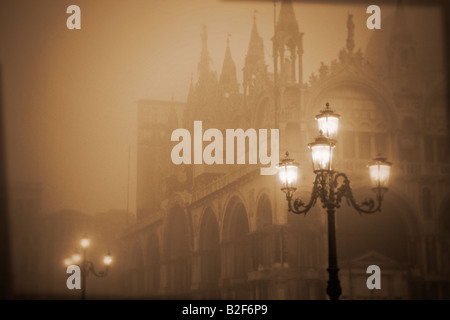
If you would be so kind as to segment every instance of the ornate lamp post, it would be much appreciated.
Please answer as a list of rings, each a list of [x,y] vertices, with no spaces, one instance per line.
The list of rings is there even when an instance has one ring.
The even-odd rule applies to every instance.
[[[75,251],[71,258],[65,259],[64,262],[67,265],[75,264],[81,266],[81,299],[85,301],[86,293],[86,277],[91,273],[97,277],[105,277],[108,273],[109,267],[112,263],[112,257],[109,251],[103,258],[104,270],[99,272],[95,271],[94,263],[86,259],[87,250],[91,242],[86,233],[81,240],[80,244],[83,250],[83,254],[82,255]]]
[[[329,109],[329,105],[327,102],[326,109],[316,116],[320,134],[314,141],[308,145],[312,154],[313,170],[316,175],[313,186],[310,200],[306,203],[299,198],[293,199],[296,189],[298,174],[298,164],[290,157],[288,151],[278,166],[280,180],[282,185],[281,190],[285,192],[288,203],[289,211],[298,214],[306,214],[316,203],[319,198],[322,203],[322,207],[327,210],[328,220],[328,229],[329,265],[327,270],[329,274],[327,293],[331,300],[338,300],[342,290],[339,282],[335,230],[335,212],[344,197],[359,213],[374,213],[381,210],[381,206],[384,194],[388,189],[391,164],[384,158],[380,156],[376,158],[368,165],[372,184],[372,189],[376,196],[376,200],[370,199],[358,204],[354,198],[349,180],[346,174],[334,170],[332,165],[333,151],[335,147],[339,121],[340,116]]]

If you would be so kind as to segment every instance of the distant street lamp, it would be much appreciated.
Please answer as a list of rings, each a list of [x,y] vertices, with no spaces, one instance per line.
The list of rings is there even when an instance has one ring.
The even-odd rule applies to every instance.
[[[86,254],[87,250],[91,243],[90,239],[87,237],[86,233],[81,240],[80,244],[83,250],[83,254],[81,255],[76,251],[71,258],[64,259],[64,264],[67,266],[73,264],[81,266],[81,299],[85,301],[86,293],[86,277],[91,273],[97,277],[105,277],[108,273],[109,267],[112,263],[113,259],[109,251],[103,258],[104,270],[99,272],[95,271],[94,263],[86,259]]]
[[[329,274],[327,293],[331,300],[338,300],[342,292],[338,276],[338,270],[335,229],[335,210],[340,207],[343,197],[360,213],[374,213],[381,210],[381,206],[384,194],[388,189],[391,163],[386,161],[386,158],[379,156],[368,165],[372,184],[372,189],[376,196],[377,205],[372,198],[358,204],[355,200],[350,185],[350,181],[345,173],[334,171],[332,165],[334,147],[335,148],[340,116],[329,109],[328,102],[325,109],[316,117],[319,129],[319,136],[308,146],[312,154],[313,170],[316,175],[313,185],[311,197],[308,203],[303,202],[300,198],[293,199],[297,184],[298,174],[298,164],[290,157],[288,151],[278,166],[279,176],[281,183],[281,190],[285,192],[288,203],[289,211],[298,214],[306,214],[316,203],[319,198],[327,211],[328,217],[328,227],[329,265],[327,270]]]

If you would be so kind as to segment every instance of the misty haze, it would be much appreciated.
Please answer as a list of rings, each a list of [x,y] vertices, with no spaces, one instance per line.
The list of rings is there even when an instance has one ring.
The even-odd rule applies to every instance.
[[[190,299],[327,300],[328,231],[327,211],[319,200],[306,216],[291,213],[278,175],[260,175],[260,168],[275,165],[251,154],[246,143],[244,162],[234,144],[234,161],[227,159],[226,129],[254,129],[259,141],[261,130],[279,129],[279,160],[288,152],[299,164],[295,196],[308,203],[315,177],[309,145],[319,134],[316,118],[327,105],[341,117],[332,162],[333,169],[347,174],[357,202],[374,196],[367,164],[380,154],[392,162],[389,189],[384,194],[381,213],[359,214],[345,199],[336,210],[336,241],[342,299],[450,299],[450,161],[448,121],[448,84],[444,8],[436,4],[381,3],[381,30],[367,29],[367,6],[356,2],[268,1],[169,0],[97,1],[79,0],[81,30],[66,28],[68,3],[60,1],[1,1],[0,5],[0,95],[3,141],[3,184],[1,281],[3,298],[22,299]],[[208,161],[194,165],[194,121],[202,121],[202,130],[214,129],[223,136],[223,152],[214,151]],[[173,132],[180,128],[190,131],[192,151],[188,161],[172,161],[171,153],[179,141],[170,139]],[[84,265],[83,290],[68,290],[66,265]],[[383,284],[380,290],[369,290],[366,285],[368,265],[379,265]],[[267,161],[276,149],[267,138]],[[201,153],[210,142],[203,141]]]

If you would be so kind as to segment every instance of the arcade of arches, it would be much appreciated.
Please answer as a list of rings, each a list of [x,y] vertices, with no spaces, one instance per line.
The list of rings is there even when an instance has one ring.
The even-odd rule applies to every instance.
[[[192,237],[189,215],[185,210],[175,206],[168,218],[168,223],[161,241],[157,233],[148,235],[146,247],[136,245],[133,254],[134,268],[130,270],[133,294],[138,296],[176,298],[227,299],[325,299],[327,253],[326,249],[327,237],[324,211],[318,205],[306,216],[289,213],[285,227],[273,224],[273,204],[269,196],[262,194],[256,204],[256,214],[251,220],[246,209],[249,205],[237,197],[232,198],[224,211],[223,223],[219,223],[217,214],[209,206],[204,210],[199,227],[198,237]],[[337,240],[343,290],[343,298],[372,298],[364,290],[366,277],[355,275],[353,281],[348,277],[359,268],[360,259],[363,255],[366,262],[375,259],[390,280],[377,294],[378,299],[399,299],[409,297],[412,292],[405,292],[404,288],[410,286],[414,292],[414,284],[408,270],[414,266],[418,266],[421,255],[426,254],[429,272],[437,272],[449,265],[446,261],[437,262],[436,247],[445,243],[430,242],[428,251],[422,251],[416,246],[417,236],[417,222],[411,219],[414,210],[393,192],[387,197],[382,213],[361,216],[345,205],[337,211]],[[355,193],[361,198],[368,194],[366,190],[356,189]],[[446,210],[450,206],[448,201],[441,210]],[[251,232],[249,226],[254,223],[255,227]],[[375,254],[366,256],[367,251]],[[449,224],[443,221],[443,228]],[[193,243],[197,238],[198,244]]]

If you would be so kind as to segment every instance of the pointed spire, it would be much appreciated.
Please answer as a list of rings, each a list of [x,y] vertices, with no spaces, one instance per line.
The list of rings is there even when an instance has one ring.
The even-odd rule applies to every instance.
[[[254,86],[256,78],[258,78],[259,83],[263,83],[263,79],[266,75],[266,69],[263,40],[258,31],[256,21],[256,15],[257,11],[254,9],[253,18],[253,23],[247,53],[245,57],[245,62],[243,70],[243,84],[245,96],[250,93],[255,89],[250,87]]]
[[[347,49],[349,53],[353,53],[352,52],[355,46],[354,37],[354,30],[355,26],[353,22],[353,15],[351,14],[348,15],[347,25],[347,29],[348,33],[347,38]]]
[[[255,15],[257,11],[255,10],[254,12],[252,29],[247,53],[245,61],[245,64],[252,63],[256,63],[261,60],[264,64],[264,49],[263,40],[261,36],[259,34],[256,23],[256,15]]]
[[[209,66],[210,58],[208,54],[207,45],[207,30],[206,25],[202,25],[201,42],[202,46],[199,64],[198,66],[199,72],[199,76],[202,77],[202,75],[206,75],[209,71]]]
[[[294,33],[298,33],[299,29],[294,10],[293,5],[291,0],[281,0],[281,7],[278,19],[277,28],[277,33],[283,33],[287,34]]]
[[[227,37],[227,45],[223,65],[222,72],[219,80],[221,85],[225,87],[227,92],[233,91],[237,88],[237,84],[236,67],[231,55],[230,44],[229,40],[231,35],[228,32]]]
[[[201,42],[202,46],[199,64],[198,65],[198,69],[199,73],[198,78],[198,86],[202,88],[207,87],[213,84],[217,84],[217,73],[210,69],[210,65],[211,59],[208,53],[207,46],[207,30],[205,25],[202,25]]]
[[[288,83],[292,84],[296,83],[298,78],[298,83],[303,83],[303,69],[302,64],[303,46],[302,41],[303,33],[300,33],[292,2],[291,0],[282,0],[281,6],[273,40],[274,62],[274,73],[277,74],[279,69],[279,79],[281,85]]]

